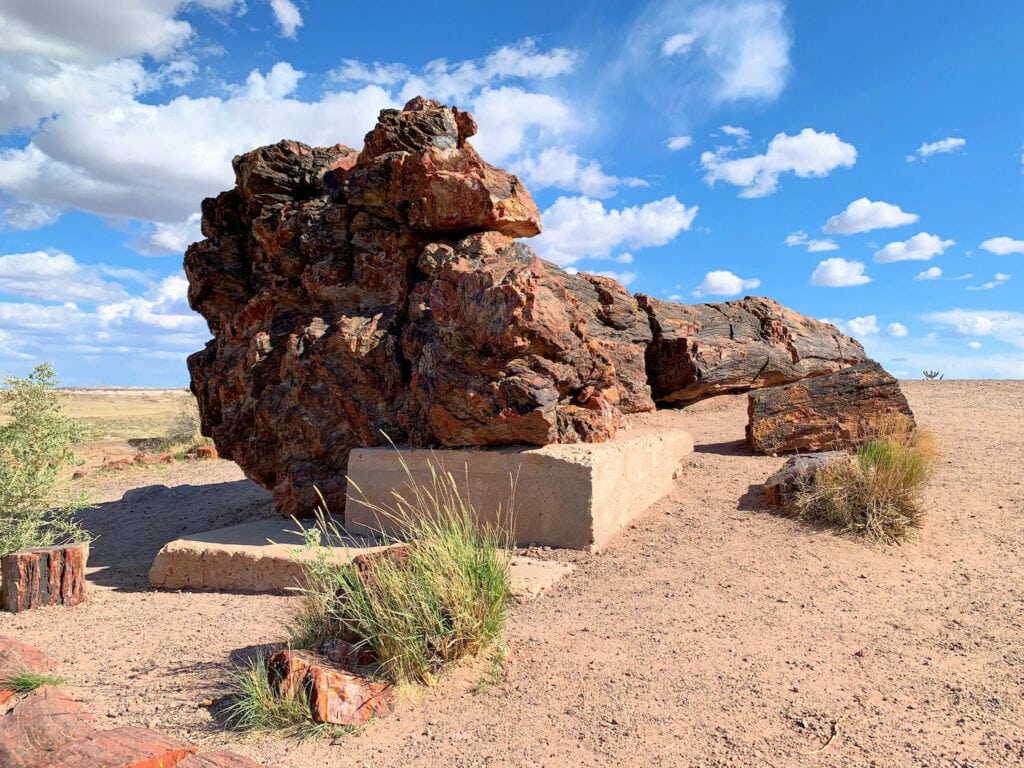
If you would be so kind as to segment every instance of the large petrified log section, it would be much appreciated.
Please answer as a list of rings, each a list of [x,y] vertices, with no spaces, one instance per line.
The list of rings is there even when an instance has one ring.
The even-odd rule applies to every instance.
[[[538,259],[530,248],[514,239],[540,233],[540,218],[531,196],[516,177],[483,161],[467,140],[477,131],[471,114],[417,97],[400,110],[383,110],[361,153],[344,146],[313,148],[287,140],[234,158],[237,187],[203,203],[203,241],[190,246],[185,257],[191,306],[205,317],[214,338],[188,361],[205,433],[213,437],[222,457],[236,461],[253,480],[272,490],[277,511],[285,515],[310,513],[318,504],[317,488],[333,511],[344,507],[348,454],[353,447],[383,444],[385,434],[399,444],[461,446],[603,441],[615,434],[624,414],[654,409],[656,400],[674,406],[724,391],[742,391],[829,372],[863,359],[863,349],[834,329],[760,298],[694,309],[630,295],[618,282],[595,276],[569,273]]]
[[[913,414],[896,380],[873,361],[869,360],[827,375],[811,378],[782,386],[750,392],[748,396],[748,416],[747,439],[752,450],[762,453],[777,453],[795,451],[809,452],[851,449],[876,436],[885,418],[899,413],[913,420]]]
[[[72,606],[84,602],[86,598],[86,583],[85,570],[89,548],[85,543],[23,550],[5,555],[0,559],[0,609],[13,612],[19,612],[45,606],[61,605]]]

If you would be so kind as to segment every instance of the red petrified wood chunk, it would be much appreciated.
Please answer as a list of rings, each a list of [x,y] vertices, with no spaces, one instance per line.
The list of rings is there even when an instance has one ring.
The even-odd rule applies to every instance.
[[[196,747],[145,728],[125,727],[107,731],[98,732],[66,742],[50,753],[46,768],[172,768],[197,751]],[[40,765],[32,768],[44,768]]]
[[[88,554],[88,544],[73,544],[72,545],[25,550],[4,556],[0,561],[2,572],[2,585],[0,589],[0,606],[5,610],[17,612],[48,605],[77,605],[86,599],[85,567]]]
[[[41,768],[52,765],[53,751],[65,743],[85,736],[93,731],[95,727],[92,715],[84,711],[81,706],[58,688],[51,686],[45,686],[33,691],[14,705],[0,720],[0,765],[4,768]]]
[[[199,459],[210,460],[214,460],[218,458],[217,450],[215,446],[199,446],[197,450]]]
[[[13,638],[0,636],[0,704],[5,703],[14,695],[14,691],[4,687],[4,681],[9,678],[12,674],[20,672],[46,672],[54,669],[54,664],[48,656],[33,646]]]
[[[177,764],[176,768],[263,768],[263,766],[239,755],[226,751],[217,751],[192,755]]]
[[[302,695],[308,696],[314,721],[342,725],[357,725],[387,714],[394,708],[395,689],[389,684],[369,680],[345,669],[312,652],[283,650],[273,654],[268,661],[271,682],[277,694],[284,697]]]

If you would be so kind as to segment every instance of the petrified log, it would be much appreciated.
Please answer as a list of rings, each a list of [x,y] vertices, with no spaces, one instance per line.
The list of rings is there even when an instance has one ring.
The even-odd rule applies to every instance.
[[[747,440],[753,451],[763,453],[777,453],[793,451],[807,452],[853,448],[876,436],[885,418],[898,413],[913,419],[913,415],[897,381],[876,362],[869,360],[836,372],[781,386],[749,392]]]
[[[125,727],[105,731],[93,732],[78,738],[64,742],[49,753],[47,768],[100,768],[104,766],[117,766],[121,768],[157,768],[161,766],[175,766],[188,756],[197,752],[196,747],[152,730],[139,727]]]
[[[220,750],[219,751],[199,753],[187,757],[176,765],[175,768],[264,768],[263,765],[231,752]]]
[[[94,718],[69,696],[55,686],[44,686],[33,691],[14,705],[0,720],[0,766],[7,768],[39,768],[53,765],[51,758],[52,752],[66,742],[86,736],[95,730]]]
[[[789,458],[781,469],[769,477],[764,484],[764,493],[769,503],[779,506],[784,505],[797,493],[812,485],[817,471],[829,465],[850,462],[853,457],[844,451],[822,451],[794,456]]]
[[[268,672],[273,689],[277,695],[285,697],[303,695],[308,696],[313,719],[317,722],[341,725],[358,725],[390,713],[394,706],[396,696],[394,687],[386,683],[372,681],[309,651],[283,650],[272,654],[267,662]]]
[[[623,288],[595,279],[570,277],[511,238],[538,234],[541,220],[531,197],[516,177],[483,161],[467,140],[476,130],[471,114],[416,98],[402,110],[384,110],[360,153],[346,147],[314,148],[286,141],[234,158],[237,187],[203,203],[203,241],[190,246],[185,257],[191,306],[205,317],[215,338],[188,360],[205,434],[213,437],[221,457],[236,461],[251,479],[272,490],[276,508],[282,515],[309,514],[319,503],[317,488],[334,512],[344,508],[348,454],[353,447],[384,444],[384,434],[399,443],[459,446],[608,440],[625,412],[652,409],[637,341],[645,344],[650,325]]]
[[[660,404],[684,405],[710,396],[775,386],[835,371],[867,359],[861,345],[832,326],[797,313],[769,298],[751,297],[729,302],[685,305],[638,295],[637,300],[650,317],[653,339],[646,352],[647,372],[654,400]]]
[[[86,600],[86,585],[85,570],[88,553],[88,544],[81,543],[61,546],[25,550],[0,557],[0,607],[8,611],[17,612],[48,605],[76,605]]]

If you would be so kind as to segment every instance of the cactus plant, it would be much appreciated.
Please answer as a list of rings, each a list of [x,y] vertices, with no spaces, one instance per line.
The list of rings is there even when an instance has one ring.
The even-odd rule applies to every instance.
[[[922,372],[924,377],[928,380],[940,380],[944,378],[944,375],[938,371],[931,370],[927,370]]]

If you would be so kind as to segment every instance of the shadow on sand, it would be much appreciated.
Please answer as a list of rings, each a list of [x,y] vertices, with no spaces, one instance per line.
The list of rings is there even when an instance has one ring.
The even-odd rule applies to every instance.
[[[80,514],[80,522],[95,538],[90,547],[88,565],[90,569],[89,581],[127,591],[144,591],[149,589],[148,572],[154,558],[164,544],[180,537],[273,516],[270,494],[249,479],[202,485],[152,485],[127,491],[121,499],[96,505]]]

